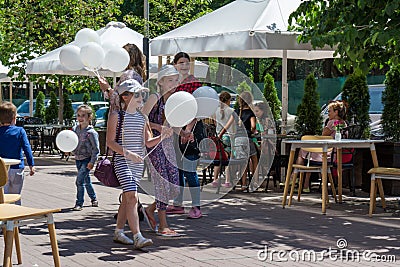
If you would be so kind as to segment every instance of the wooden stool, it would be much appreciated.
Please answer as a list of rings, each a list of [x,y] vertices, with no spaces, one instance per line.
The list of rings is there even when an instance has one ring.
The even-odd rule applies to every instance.
[[[382,206],[385,210],[386,206],[383,188],[381,179],[385,179],[400,180],[400,168],[399,168],[376,167],[369,170],[368,173],[371,174],[370,200],[369,215],[369,217],[372,217],[372,214],[375,209],[376,203],[376,192],[377,188],[376,188],[375,184],[377,184],[379,189],[379,192],[381,199]]]

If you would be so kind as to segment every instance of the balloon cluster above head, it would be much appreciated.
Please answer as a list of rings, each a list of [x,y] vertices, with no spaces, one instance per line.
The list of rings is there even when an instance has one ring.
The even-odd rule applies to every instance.
[[[126,69],[129,63],[130,59],[128,52],[117,44],[109,41],[101,42],[100,37],[96,31],[88,28],[85,28],[78,31],[75,37],[75,41],[68,45],[62,47],[59,55],[60,63],[66,68],[73,71],[85,68],[91,71],[96,71],[100,69],[107,69],[116,72],[120,72]]]

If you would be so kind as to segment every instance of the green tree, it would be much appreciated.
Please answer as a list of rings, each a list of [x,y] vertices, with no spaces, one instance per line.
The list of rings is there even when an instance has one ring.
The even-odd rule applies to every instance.
[[[400,118],[399,114],[400,108],[400,86],[399,88],[400,80],[399,81],[400,73],[400,65],[393,65],[386,75],[386,78],[385,82],[386,88],[383,92],[382,99],[382,103],[384,104],[384,108],[382,114],[382,125],[385,138],[396,142],[400,142]]]
[[[35,110],[34,117],[41,118],[44,122],[45,114],[45,96],[43,92],[41,91],[39,91],[36,98],[36,105]]]
[[[267,73],[264,78],[264,93],[263,91],[264,96],[268,103],[275,120],[276,120],[280,119],[281,101],[279,100],[273,77],[268,73]]]
[[[64,103],[63,116],[64,119],[70,120],[72,119],[74,115],[74,111],[72,107],[72,102],[67,93],[64,93],[63,98]]]
[[[26,61],[73,41],[75,34],[81,29],[86,27],[96,29],[114,19],[116,14],[119,14],[119,6],[124,0],[109,1],[105,0],[88,1],[74,0],[65,1],[43,0],[30,1],[22,0],[15,0],[11,1],[0,1],[0,31],[2,40],[0,43],[0,57],[1,61],[12,68],[11,75],[17,72],[22,77],[25,73],[25,65]]]
[[[83,95],[82,100],[84,104],[90,105],[90,103],[89,103],[91,99],[90,94],[87,90],[86,90]]]
[[[45,113],[45,119],[46,123],[53,123],[57,120],[58,116],[58,101],[56,95],[52,90],[50,93],[50,105],[46,108]]]
[[[355,68],[360,68],[365,74],[372,67],[380,67],[389,62],[397,62],[400,50],[400,29],[398,26],[400,23],[400,1],[369,1],[361,0],[357,1],[345,0],[310,0],[301,2],[299,7],[291,16],[289,20],[293,30],[302,32],[301,41],[307,42],[311,40],[312,44],[317,47],[322,47],[326,44],[336,48],[337,53],[341,56],[337,60],[340,64],[348,69]]]
[[[297,108],[297,117],[295,123],[295,128],[299,135],[313,135],[322,133],[322,116],[320,115],[319,98],[319,94],[317,90],[317,83],[315,78],[313,74],[309,74],[305,80],[304,93],[301,104]]]
[[[349,108],[346,120],[355,124],[361,125],[363,133],[363,137],[365,138],[369,137],[369,126],[370,120],[369,115],[370,99],[366,76],[360,72],[356,72],[347,77],[342,89],[342,96],[343,100],[347,101]]]

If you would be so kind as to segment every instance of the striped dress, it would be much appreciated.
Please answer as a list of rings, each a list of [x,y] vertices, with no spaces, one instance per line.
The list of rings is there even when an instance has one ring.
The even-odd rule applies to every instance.
[[[146,123],[146,119],[141,112],[129,113],[122,111],[119,116],[124,116],[123,123],[120,135],[118,138],[117,142],[125,148],[143,157],[145,154],[144,145],[144,128]],[[115,173],[123,189],[123,192],[133,191],[137,191],[138,182],[142,176],[144,167],[144,163],[134,163],[118,153],[115,153],[114,162]]]

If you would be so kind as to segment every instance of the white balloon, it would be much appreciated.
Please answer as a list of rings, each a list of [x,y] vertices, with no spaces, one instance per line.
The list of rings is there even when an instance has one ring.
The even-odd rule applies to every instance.
[[[79,70],[83,68],[84,66],[80,58],[80,48],[74,45],[67,45],[62,48],[59,55],[59,59],[61,64],[65,67],[70,70]]]
[[[114,72],[120,72],[126,69],[130,61],[130,57],[129,54],[124,48],[120,47],[113,47],[106,53],[104,61],[103,67],[106,66],[106,68]]]
[[[105,41],[104,43],[103,41],[101,45],[105,53],[106,55],[108,51],[114,48],[119,47],[117,43],[110,41]]]
[[[212,88],[208,86],[202,86],[197,89],[193,92],[193,96],[195,97],[197,104],[198,108],[196,116],[196,118],[202,119],[210,117],[217,111],[219,104],[219,98],[217,92]]]
[[[178,91],[180,92],[173,93],[168,99],[165,104],[165,114],[167,122],[173,127],[182,127],[188,124],[196,117],[197,109],[197,104],[196,100],[193,95],[187,92],[183,91]]]
[[[81,47],[80,54],[80,58],[84,66],[92,70],[97,69],[101,66],[103,62],[105,57],[104,52],[101,46],[98,44],[94,42],[90,42]]]
[[[56,140],[56,144],[59,149],[64,152],[71,152],[76,149],[77,146],[79,141],[77,136],[76,133],[71,130],[63,130],[57,135]]]
[[[90,42],[94,42],[100,44],[100,38],[96,31],[93,30],[89,28],[84,28],[80,30],[79,30],[75,36],[75,44],[79,47],[81,47]]]

